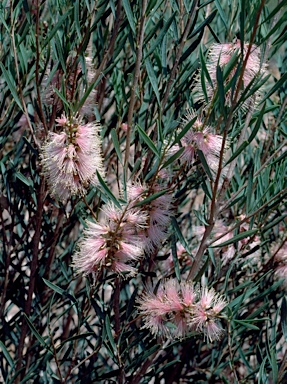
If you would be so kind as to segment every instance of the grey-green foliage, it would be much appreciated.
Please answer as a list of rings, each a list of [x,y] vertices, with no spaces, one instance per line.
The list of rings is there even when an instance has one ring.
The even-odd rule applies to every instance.
[[[286,240],[287,185],[286,164],[286,12],[286,1],[225,1],[148,0],[144,16],[141,11],[145,1],[84,0],[10,1],[0,3],[0,145],[1,193],[0,197],[1,227],[0,259],[1,275],[0,381],[7,383],[122,383],[177,382],[251,383],[282,382],[286,379],[286,287],[273,274],[276,263],[273,256]],[[203,155],[191,170],[179,164],[180,151],[170,159],[165,158],[166,146],[180,143],[183,118],[188,107],[200,112],[203,105],[195,100],[193,91],[196,81],[202,81],[203,92],[208,85],[209,75],[206,66],[208,48],[214,43],[232,42],[236,37],[243,41],[252,41],[261,48],[263,62],[268,62],[269,78],[257,79],[242,94],[239,103],[243,103],[264,82],[264,96],[250,116],[236,104],[234,111],[224,104],[225,92],[234,88],[242,67],[241,61],[232,81],[226,86],[223,82],[225,72],[217,71],[218,89],[209,112],[204,112],[209,124],[216,126],[218,134],[226,133],[230,143],[226,161],[235,165],[214,221],[225,220],[234,235],[220,247],[213,243],[217,234],[211,235],[194,280],[206,282],[224,295],[229,303],[223,324],[226,331],[222,340],[209,343],[198,334],[190,334],[184,339],[164,344],[163,340],[152,338],[147,330],[143,330],[136,309],[137,295],[157,277],[187,276],[191,264],[178,260],[176,250],[178,241],[187,249],[190,261],[195,256],[199,241],[195,234],[197,225],[211,226],[208,221],[215,182]],[[125,198],[117,199],[118,185],[125,189],[126,174],[148,183],[161,168],[175,172],[173,194],[176,208],[169,236],[163,248],[138,265],[139,275],[125,279],[104,272],[96,278],[76,276],[71,266],[72,256],[91,208],[96,216],[105,202],[113,201],[120,207]],[[89,110],[84,118],[100,120],[103,126],[102,135],[107,177],[98,187],[89,189],[84,201],[75,196],[65,205],[53,200],[47,191],[40,164],[40,148],[49,131],[57,131],[55,118],[80,112],[88,99]],[[132,151],[124,169],[126,139],[122,124],[128,123],[130,112],[132,117],[130,134]],[[232,261],[224,264],[221,257],[227,246],[235,249]],[[169,254],[173,257],[175,271],[163,271],[162,264]],[[140,26],[144,19],[142,58],[137,69],[138,50],[140,46]],[[244,141],[239,143],[240,132],[245,129]],[[135,73],[139,79],[134,88]],[[136,101],[130,111],[133,95]]]

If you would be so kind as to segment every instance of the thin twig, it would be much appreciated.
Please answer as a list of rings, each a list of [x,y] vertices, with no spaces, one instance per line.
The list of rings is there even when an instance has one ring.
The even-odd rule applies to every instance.
[[[142,13],[137,38],[137,42],[136,59],[134,75],[133,83],[131,89],[131,93],[128,112],[127,122],[126,145],[124,164],[125,165],[126,179],[127,181],[128,165],[130,151],[131,135],[131,131],[133,120],[134,109],[136,101],[136,94],[137,86],[139,81],[141,64],[142,60],[143,51],[144,33],[146,17],[145,13],[147,6],[147,0],[142,0]]]
[[[257,13],[255,22],[247,52],[244,59],[235,94],[229,113],[224,131],[221,150],[219,160],[218,170],[216,178],[213,189],[212,199],[210,209],[209,219],[207,220],[208,224],[205,229],[205,232],[203,236],[188,276],[188,279],[193,279],[198,271],[203,255],[208,246],[208,239],[211,233],[218,215],[218,208],[222,198],[224,197],[224,193],[230,183],[230,180],[226,179],[221,188],[220,195],[218,197],[218,190],[221,174],[223,161],[224,149],[227,137],[227,133],[232,121],[233,117],[233,112],[235,109],[240,92],[242,81],[243,83],[243,78],[248,59],[251,53],[252,45],[255,38],[256,32],[259,24],[259,20],[265,1],[266,0],[262,0],[259,9]]]
[[[26,118],[29,129],[32,137],[37,148],[40,148],[40,145],[34,133],[31,123],[25,100],[24,97],[21,82],[19,69],[18,62],[18,58],[15,41],[15,27],[13,18],[13,7],[11,3],[10,7],[11,23],[11,37],[13,53],[17,80],[19,93],[23,109],[24,114]]]
[[[170,95],[170,91],[173,83],[182,53],[188,36],[194,19],[194,14],[197,9],[198,4],[199,0],[197,0],[193,2],[193,3],[187,23],[185,29],[184,33],[181,39],[181,41],[177,50],[175,60],[166,88],[162,103],[162,110],[163,110]]]
[[[39,0],[37,0],[36,3],[36,32],[35,36],[36,42],[36,68],[35,72],[36,84],[36,89],[38,102],[38,106],[40,114],[40,119],[43,125],[46,136],[47,136],[48,132],[46,121],[42,106],[41,94],[40,87],[40,83],[39,79],[40,79],[39,73],[40,63],[40,49],[39,45],[40,27],[39,22],[40,24],[39,7],[40,9]]]
[[[30,316],[31,311],[32,307],[32,302],[37,274],[38,260],[38,255],[41,232],[41,226],[43,210],[45,195],[45,181],[43,177],[41,177],[38,196],[38,204],[37,211],[35,215],[35,232],[33,237],[32,248],[32,258],[30,270],[30,276],[28,292],[27,299],[24,308],[24,312],[26,316]],[[22,364],[22,358],[25,340],[28,328],[28,325],[23,316],[23,320],[17,355],[18,359],[16,366],[16,371],[21,369]],[[14,383],[19,384],[21,379],[20,374]],[[26,370],[29,367],[26,365]],[[24,376],[25,371],[24,369],[23,374]]]

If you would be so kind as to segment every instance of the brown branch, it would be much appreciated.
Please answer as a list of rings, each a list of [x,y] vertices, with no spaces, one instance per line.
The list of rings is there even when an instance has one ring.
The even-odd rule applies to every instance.
[[[162,110],[164,110],[165,105],[170,95],[170,90],[172,86],[176,73],[182,53],[188,36],[194,19],[194,14],[197,9],[197,7],[199,0],[195,0],[193,4],[190,13],[185,29],[184,33],[181,40],[180,44],[177,50],[176,55],[175,61],[172,69],[163,99],[162,104]]]
[[[32,306],[32,300],[34,292],[36,279],[37,275],[38,259],[39,247],[41,232],[41,227],[43,208],[45,197],[45,181],[43,177],[41,177],[39,192],[37,198],[38,207],[35,216],[35,232],[33,237],[32,246],[32,259],[30,269],[30,276],[28,292],[27,299],[25,303],[24,309],[24,313],[29,317],[31,312]],[[22,320],[22,325],[20,338],[19,343],[17,356],[18,360],[16,366],[16,371],[20,370],[22,365],[22,359],[25,340],[28,328],[28,325],[23,315]],[[20,374],[14,383],[19,384],[21,379]],[[21,373],[24,377],[25,370]],[[26,365],[26,370],[29,367]]]
[[[40,148],[40,145],[34,133],[31,123],[28,111],[26,105],[22,88],[20,75],[18,63],[18,57],[16,48],[15,37],[15,27],[13,19],[13,7],[11,3],[10,7],[11,25],[11,37],[12,47],[13,53],[17,79],[18,87],[19,94],[23,109],[24,114],[26,118],[29,129],[32,137],[37,147]]]
[[[147,0],[143,0],[142,5],[142,14],[140,22],[140,26],[138,32],[137,38],[137,42],[136,59],[134,77],[132,86],[128,112],[127,123],[128,127],[126,137],[126,146],[124,163],[125,167],[126,177],[128,172],[128,163],[130,151],[131,135],[131,130],[132,126],[134,109],[136,101],[136,91],[139,80],[140,74],[140,70],[143,52],[144,32],[146,17],[145,13],[147,6]]]
[[[218,208],[221,200],[231,181],[226,178],[221,188],[220,192],[218,197],[218,190],[221,174],[223,161],[224,149],[227,137],[227,133],[232,121],[233,117],[233,112],[235,109],[237,101],[243,80],[244,73],[247,63],[249,57],[251,53],[252,45],[255,38],[256,32],[259,24],[259,20],[265,1],[266,0],[262,0],[256,16],[255,24],[252,33],[249,46],[245,57],[243,63],[237,87],[233,101],[231,105],[224,132],[221,150],[219,160],[219,164],[216,179],[214,184],[213,193],[208,222],[198,250],[194,258],[194,261],[190,270],[188,277],[188,279],[193,279],[198,271],[203,255],[208,246],[208,242],[207,241],[211,233],[218,215]]]
[[[36,40],[36,68],[35,72],[36,82],[36,88],[38,104],[40,116],[39,116],[42,123],[44,127],[44,130],[47,137],[48,131],[46,121],[42,106],[41,94],[40,87],[40,83],[39,79],[40,79],[39,73],[40,63],[40,49],[39,45],[40,27],[40,21],[39,10],[40,6],[39,4],[39,0],[36,0],[36,32],[35,36]]]

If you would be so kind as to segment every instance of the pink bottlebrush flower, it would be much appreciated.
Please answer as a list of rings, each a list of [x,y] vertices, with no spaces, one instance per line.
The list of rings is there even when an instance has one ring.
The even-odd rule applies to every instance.
[[[197,293],[194,288],[192,284],[184,282],[183,281],[180,285],[182,300],[184,307],[190,308],[194,305],[197,298]]]
[[[152,252],[155,248],[160,246],[162,242],[167,236],[167,228],[170,222],[172,211],[171,212],[172,198],[171,194],[167,191],[167,192],[151,201],[145,205],[145,204],[140,207],[141,211],[145,211],[148,216],[147,224],[145,229],[141,231],[142,238],[145,243],[145,250],[148,252]],[[151,186],[144,186],[139,183],[131,185],[128,185],[127,192],[127,197],[128,201],[134,204],[140,202],[150,196],[161,191],[165,187],[158,184]]]
[[[43,171],[46,178],[51,195],[62,201],[66,201],[71,195],[82,194],[86,193],[86,188],[89,184],[96,185],[97,181],[96,173],[98,172],[103,175],[103,163],[101,154],[100,141],[98,134],[99,125],[92,123],[81,125],[74,121],[71,124],[66,117],[62,116],[57,123],[66,129],[60,133],[50,133],[45,144],[43,145],[41,154]]]
[[[139,259],[143,253],[143,244],[140,237],[136,232],[143,224],[146,218],[141,212],[141,217],[136,224],[129,222],[128,218],[127,211],[121,210],[112,205],[108,205],[103,210],[104,218],[102,223],[87,222],[87,227],[84,231],[84,237],[78,242],[78,250],[73,260],[74,267],[78,272],[87,274],[95,272],[101,269],[102,267],[120,274],[123,272],[133,273],[137,271],[128,264]]]
[[[239,58],[241,54],[241,44],[239,39],[235,43],[217,44],[212,45],[209,51],[206,65],[211,81],[212,85],[206,79],[206,87],[208,102],[211,102],[215,94],[218,87],[217,84],[217,64],[223,69],[231,60],[235,55]],[[242,80],[243,84],[241,85],[242,89],[239,93],[238,101],[244,89],[253,81],[255,77],[262,77],[265,73],[267,64],[261,63],[260,56],[260,49],[253,44],[247,61]],[[260,98],[261,94],[261,90],[259,89],[250,97],[244,102],[243,108],[245,109],[253,105],[256,100]],[[195,100],[204,100],[205,98],[202,88],[200,77],[195,87],[196,95]],[[225,87],[231,81],[235,74],[237,69],[235,64],[235,66],[227,77],[224,83]],[[228,89],[225,95],[226,104],[231,105],[232,100],[231,89]],[[245,59],[249,48],[249,43],[243,43],[243,60]]]
[[[277,252],[275,256],[274,260],[275,264],[275,268],[274,272],[276,277],[280,279],[284,279],[284,285],[287,286],[287,243],[286,241],[282,248],[278,251],[278,253],[274,246],[271,253]]]
[[[59,118],[55,119],[55,120],[59,126],[66,126],[68,124],[68,120],[66,116],[65,115],[61,115],[61,118]]]
[[[185,134],[181,140],[182,146],[184,150],[180,157],[181,161],[190,165],[197,159],[197,151],[200,150],[203,154],[209,167],[212,172],[217,173],[218,170],[219,158],[223,143],[223,139],[222,136],[212,133],[212,127],[205,125],[203,121],[198,117],[191,127],[189,131]],[[186,115],[183,120],[183,125],[186,125],[197,116],[193,111],[188,110]],[[228,140],[225,144],[225,149],[229,148],[228,147]]]
[[[121,124],[121,129],[125,132],[127,132],[128,128],[128,124],[124,123]]]
[[[198,302],[194,308],[193,316],[190,321],[191,326],[193,326],[196,330],[204,333],[210,341],[220,338],[223,331],[218,321],[218,317],[227,304],[225,300],[213,289],[208,289],[207,287],[203,287],[200,293]]]
[[[205,325],[204,331],[207,337],[211,342],[215,340],[219,340],[224,332],[224,331],[219,322],[215,319],[208,319],[207,323]]]
[[[183,337],[188,329],[188,326],[180,293],[180,286],[176,279],[171,279],[161,283],[156,294],[152,292],[148,292],[138,299],[139,307],[139,311],[142,315],[144,320],[144,324],[143,328],[148,328],[153,335],[158,335],[166,337]]]
[[[139,305],[139,311],[143,317],[144,323],[143,327],[151,330],[152,334],[168,337],[176,337],[181,338],[185,336],[189,331],[194,330],[204,333],[208,338],[211,341],[219,338],[223,332],[222,328],[219,322],[219,315],[226,305],[226,301],[212,289],[203,288],[200,294],[200,296],[191,283],[184,282],[178,283],[177,279],[171,279],[160,283],[157,293],[149,292],[145,293],[138,301]]]

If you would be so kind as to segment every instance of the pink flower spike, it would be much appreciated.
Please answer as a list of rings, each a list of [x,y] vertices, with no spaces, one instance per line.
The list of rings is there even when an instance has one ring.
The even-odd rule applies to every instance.
[[[62,115],[61,118],[55,119],[55,120],[59,126],[66,126],[68,122],[68,120],[66,116],[64,115]]]
[[[204,332],[209,340],[211,342],[215,340],[219,340],[221,337],[223,333],[223,330],[219,323],[213,319],[207,322],[206,325]]]
[[[42,146],[41,161],[43,169],[51,195],[64,202],[73,195],[86,193],[86,188],[89,184],[96,185],[98,181],[96,175],[98,171],[103,177],[103,169],[100,142],[98,134],[98,125],[90,123],[82,126],[78,124],[76,118],[73,124],[68,124],[66,119],[63,115],[62,118],[57,120],[61,126],[65,126],[67,132],[64,131],[59,134],[55,133],[50,133],[45,144]]]

